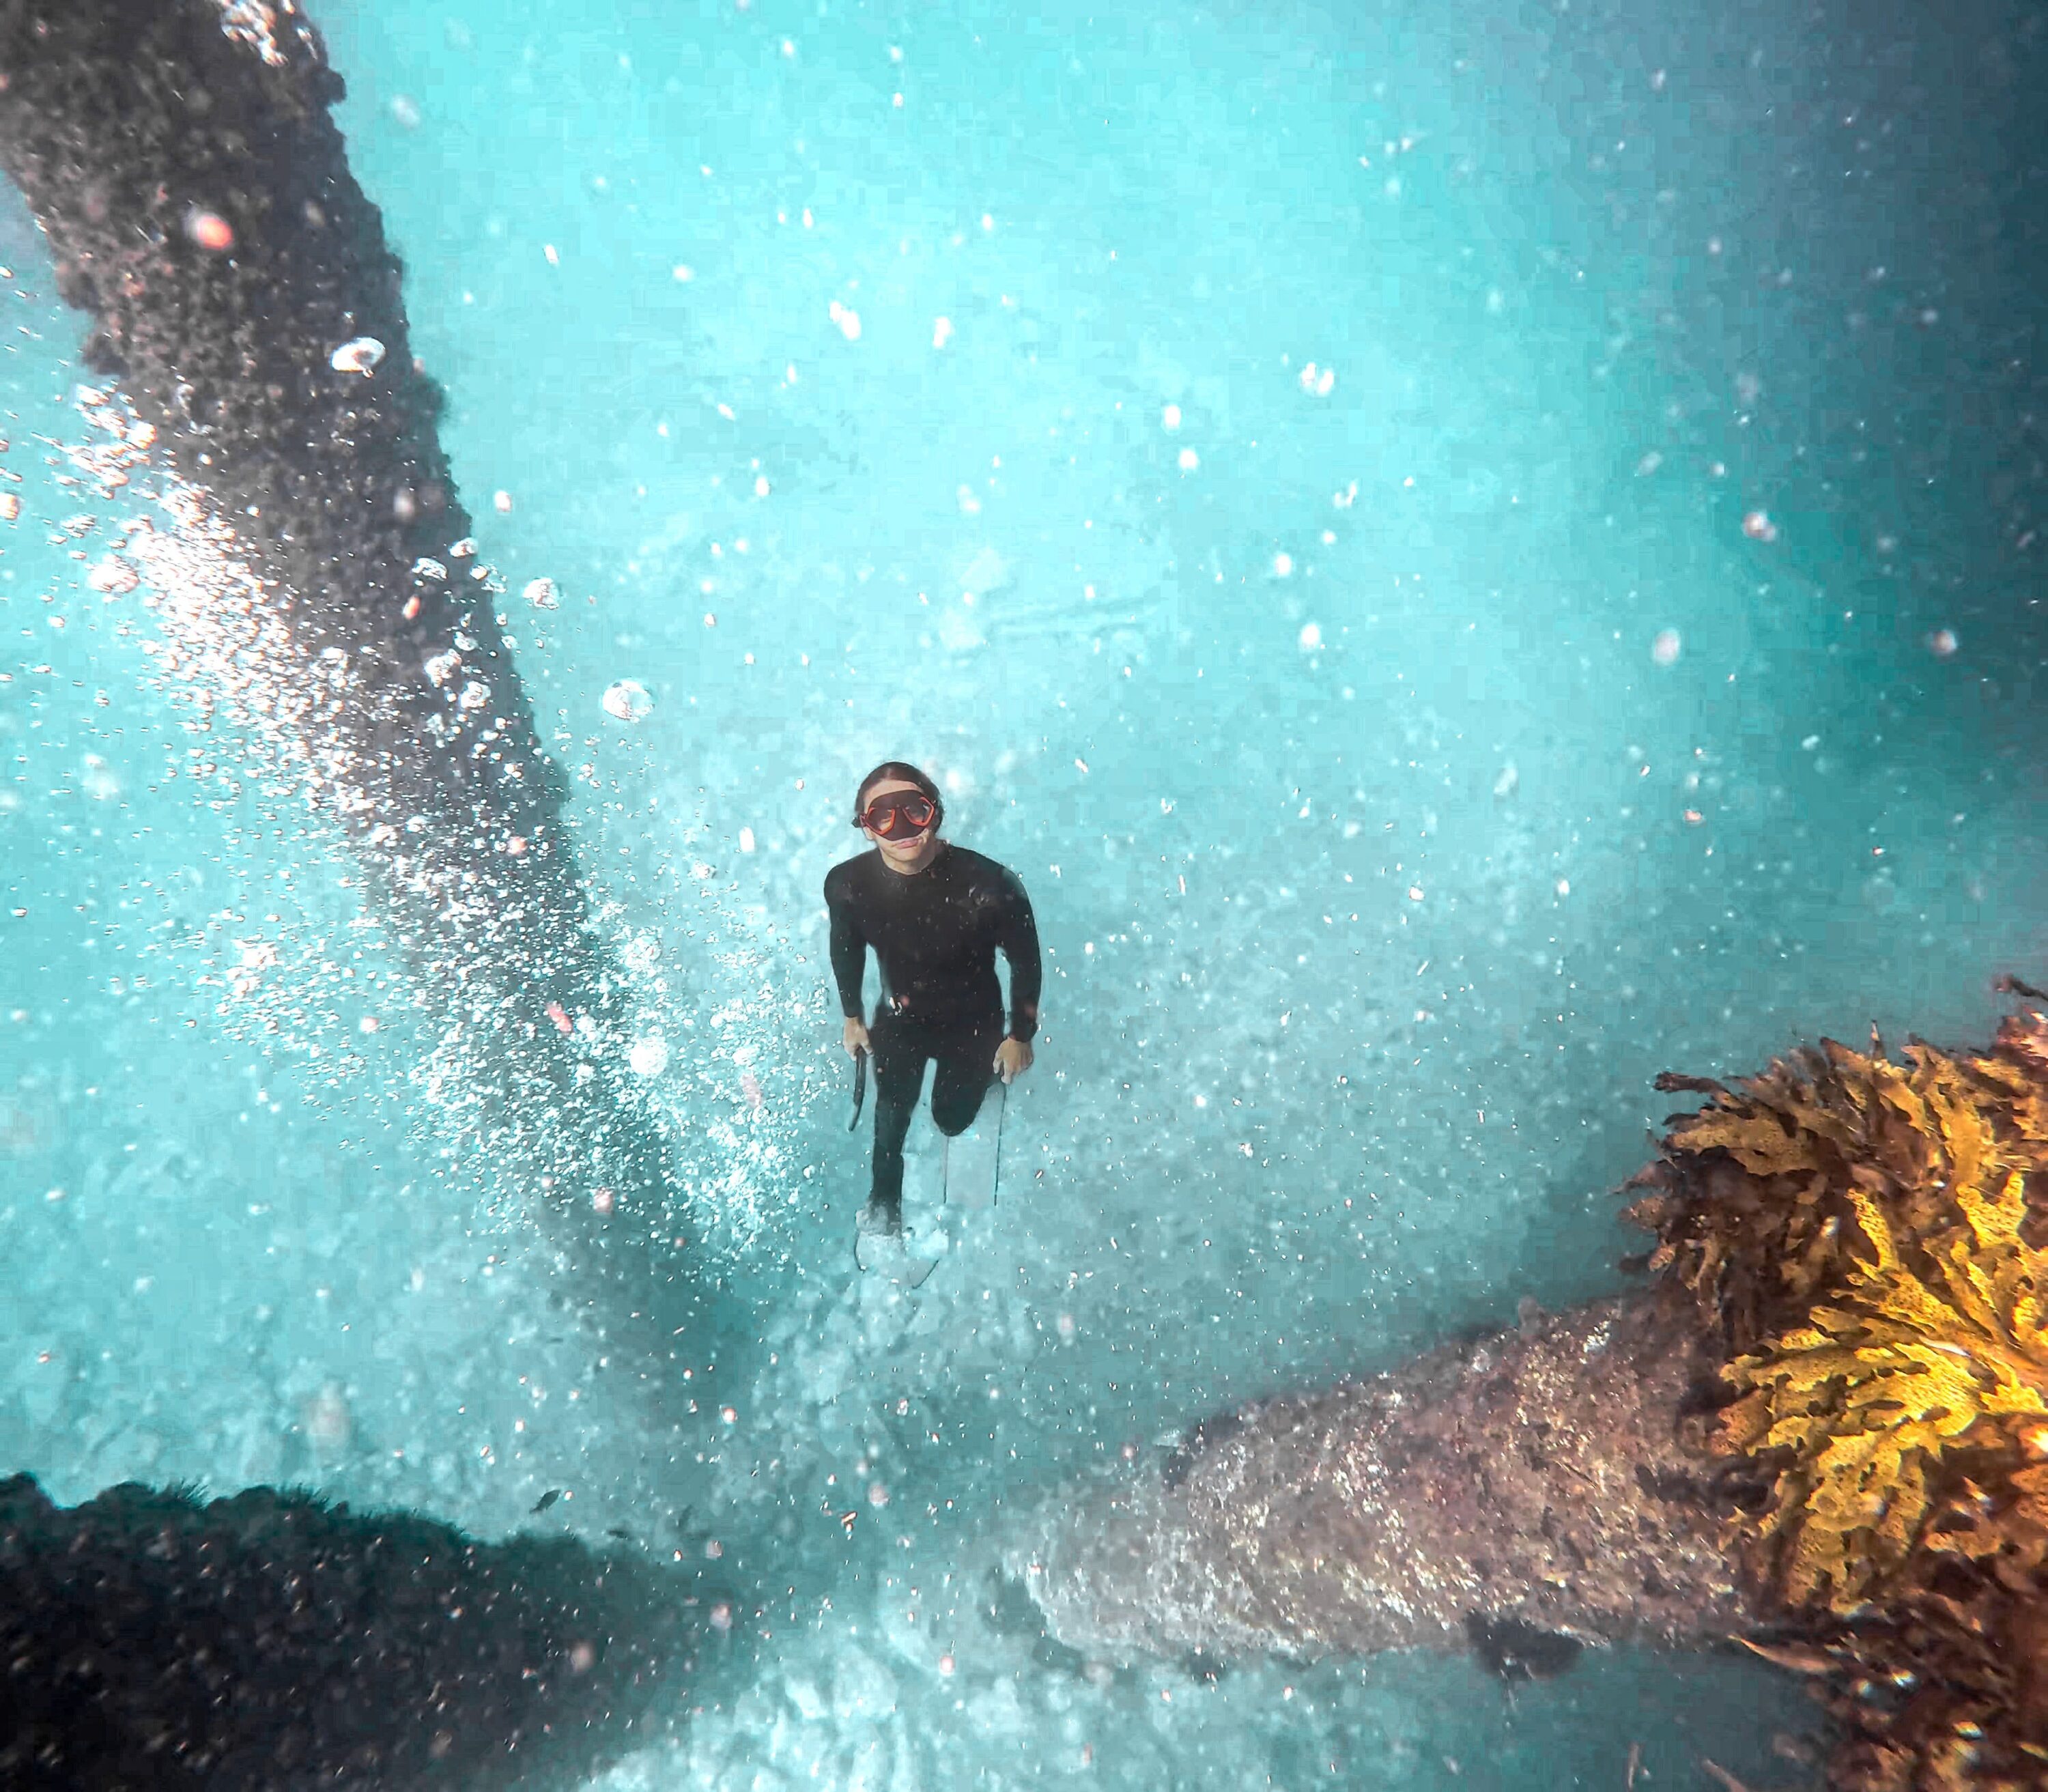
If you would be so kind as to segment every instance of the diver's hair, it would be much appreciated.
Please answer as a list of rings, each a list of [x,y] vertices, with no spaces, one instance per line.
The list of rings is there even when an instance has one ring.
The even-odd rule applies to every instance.
[[[935,832],[943,821],[944,813],[944,801],[936,783],[921,769],[906,762],[888,761],[878,765],[862,780],[857,791],[854,818],[857,822],[866,809],[867,793],[873,786],[884,781],[894,780],[911,783],[931,801],[937,812],[931,825]]]

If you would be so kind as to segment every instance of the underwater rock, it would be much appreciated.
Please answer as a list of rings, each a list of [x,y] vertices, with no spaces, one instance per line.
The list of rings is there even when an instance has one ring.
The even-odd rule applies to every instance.
[[[410,1514],[357,1515],[310,1497],[259,1488],[203,1505],[192,1495],[125,1484],[69,1510],[54,1506],[27,1475],[0,1480],[0,1785],[58,1787],[204,1787],[213,1792],[371,1784],[387,1789],[573,1784],[646,1740],[652,1701],[688,1663],[684,1604],[654,1572],[559,1538],[479,1545],[450,1527]]]
[[[1705,1372],[1697,1324],[1679,1304],[1639,1296],[1531,1319],[1515,1332],[1472,1346],[1450,1347],[1382,1375],[1263,1402],[1198,1427],[1159,1472],[1065,1494],[1031,1536],[1006,1553],[1005,1570],[1029,1588],[1058,1642],[1111,1659],[1199,1650],[1221,1659],[1267,1649],[1301,1656],[1499,1641],[1504,1671],[1555,1672],[1576,1643],[1694,1641],[1741,1628],[1744,1604],[1717,1536],[1725,1509],[1712,1488],[1712,1465],[1681,1442],[1675,1419]]]
[[[1585,1643],[1747,1641],[1764,1658],[1813,1681],[1837,1724],[1828,1782],[1839,1792],[2013,1792],[2048,1786],[2048,1011],[2010,1017],[1988,1050],[1953,1053],[1912,1041],[1900,1062],[1824,1040],[1736,1084],[1667,1074],[1658,1086],[1708,1096],[1698,1113],[1676,1115],[1627,1216],[1656,1235],[1650,1290],[1523,1322],[1513,1335],[1440,1352],[1375,1379],[1259,1403],[1198,1424],[1158,1472],[1065,1492],[1003,1560],[1060,1643],[1100,1655],[1349,1652],[1468,1643],[1506,1678],[1562,1672]]]
[[[126,549],[150,579],[161,669],[205,728],[231,724],[285,806],[309,803],[343,828],[366,873],[367,905],[410,964],[418,998],[440,1032],[429,1088],[467,1156],[540,1193],[578,1273],[625,1283],[601,1297],[600,1317],[645,1308],[651,1240],[664,1236],[670,1148],[626,1069],[628,987],[593,929],[561,821],[561,781],[544,753],[495,612],[503,585],[463,552],[471,529],[436,434],[442,394],[415,363],[401,303],[401,271],[328,112],[343,90],[302,10],[208,0],[0,0],[0,158],[48,237],[63,297],[91,318],[84,359],[111,379],[121,403],[88,394],[87,410],[105,438],[76,457],[106,496],[147,489],[161,500],[158,521],[131,524]]]

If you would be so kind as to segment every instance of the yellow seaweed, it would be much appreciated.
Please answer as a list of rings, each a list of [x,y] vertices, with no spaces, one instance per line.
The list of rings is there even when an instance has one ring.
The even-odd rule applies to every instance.
[[[1627,1216],[1656,1235],[1648,1268],[1693,1301],[1720,1349],[1728,1395],[1701,1441],[1750,1476],[1751,1503],[1730,1518],[1729,1536],[1758,1604],[1785,1631],[1837,1661],[1831,1702],[1844,1728],[1830,1783],[1856,1789],[2048,1786],[2048,1017],[2035,1010],[2007,1019],[1989,1051],[1954,1053],[1913,1041],[1897,1061],[1827,1040],[1732,1087],[1674,1076],[1659,1085],[1707,1094],[1699,1112],[1677,1117]],[[1894,1701],[1873,1693],[1887,1685],[1919,1689]]]

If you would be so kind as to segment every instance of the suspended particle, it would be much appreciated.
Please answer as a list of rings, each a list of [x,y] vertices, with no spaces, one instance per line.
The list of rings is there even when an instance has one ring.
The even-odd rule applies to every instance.
[[[650,714],[654,705],[650,692],[637,680],[626,679],[614,682],[604,692],[600,702],[606,712],[621,722],[638,723]]]
[[[1304,624],[1299,632],[1297,638],[1298,645],[1304,651],[1314,651],[1323,645],[1321,632],[1317,623],[1312,621]]]
[[[1283,551],[1274,555],[1272,563],[1272,573],[1276,579],[1285,579],[1291,576],[1295,566],[1291,556]]]
[[[1650,651],[1652,660],[1658,665],[1668,667],[1676,663],[1681,655],[1682,645],[1681,634],[1676,628],[1666,628],[1658,632],[1653,639]]]
[[[1183,472],[1192,472],[1198,469],[1200,464],[1200,458],[1197,451],[1192,448],[1184,448],[1180,452],[1177,460],[1179,467]]]
[[[188,239],[199,248],[212,254],[224,254],[234,249],[236,239],[232,226],[217,212],[202,208],[194,208],[185,215],[184,228]]]
[[[328,1455],[339,1454],[347,1449],[352,1437],[352,1419],[344,1388],[337,1382],[329,1381],[302,1405],[301,1416],[304,1434],[316,1450]]]
[[[1167,432],[1177,432],[1181,425],[1183,414],[1178,404],[1169,403],[1163,407],[1162,413],[1162,426]]]
[[[608,1216],[613,1212],[615,1203],[614,1191],[609,1186],[600,1186],[593,1190],[592,1197],[592,1207],[599,1216]]]
[[[87,584],[108,600],[135,590],[140,578],[132,565],[111,553],[95,564],[87,574]]]
[[[330,364],[336,371],[370,374],[386,355],[385,344],[375,338],[366,336],[350,339],[337,346],[330,354]]]
[[[509,514],[513,508],[513,499],[509,491],[502,489],[494,491],[493,502],[495,510],[501,514]]]
[[[559,607],[558,589],[553,578],[543,576],[529,581],[523,588],[523,597],[537,610],[554,610]]]
[[[948,345],[954,333],[954,327],[950,319],[942,316],[935,320],[932,343],[933,350],[942,350]]]
[[[1938,658],[1949,658],[1957,652],[1959,644],[1958,638],[1953,630],[1945,627],[1934,631],[1927,637],[1926,643],[1929,651]]]
[[[1749,539],[1768,543],[1775,541],[1778,533],[1776,526],[1765,510],[1759,508],[1747,512],[1744,518],[1742,526],[1744,533]]]

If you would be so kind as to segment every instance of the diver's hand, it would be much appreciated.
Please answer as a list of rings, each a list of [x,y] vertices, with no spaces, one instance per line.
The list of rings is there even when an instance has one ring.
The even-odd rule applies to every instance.
[[[1027,1042],[1007,1037],[999,1046],[992,1068],[1007,1087],[1030,1067],[1034,1061],[1032,1048]]]
[[[849,1056],[855,1057],[871,1049],[867,1030],[863,1022],[857,1017],[849,1017],[844,1021],[843,1041],[844,1047]]]

